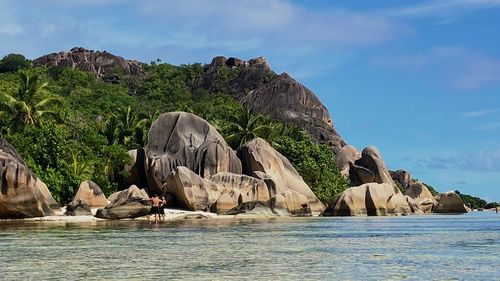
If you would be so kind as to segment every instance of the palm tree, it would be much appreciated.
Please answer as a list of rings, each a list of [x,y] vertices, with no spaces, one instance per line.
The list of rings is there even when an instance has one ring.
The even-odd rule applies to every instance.
[[[247,142],[257,137],[261,137],[267,139],[270,135],[271,131],[271,127],[266,117],[262,115],[253,115],[249,109],[245,108],[238,116],[234,116],[229,119],[229,123],[223,130],[226,136],[226,139],[231,146],[236,149],[241,147]]]
[[[116,116],[112,115],[109,119],[106,120],[105,125],[103,132],[103,134],[106,138],[108,142],[109,146],[113,144],[118,143],[118,138],[119,131],[118,133],[119,122]]]
[[[143,131],[148,120],[136,112],[132,110],[132,109],[129,105],[128,107],[120,110],[118,116],[117,116],[119,124],[118,127],[118,144],[129,144],[133,143],[133,135],[141,135],[137,133]],[[136,144],[138,142],[142,142],[142,138],[141,140],[136,140]]]
[[[41,124],[42,120],[46,117],[51,117],[57,120],[60,120],[59,111],[53,109],[55,105],[63,105],[60,99],[56,97],[51,97],[43,98],[44,94],[48,93],[47,89],[48,83],[39,84],[39,75],[31,75],[25,72],[20,72],[20,83],[16,97],[6,93],[0,93],[0,109],[1,115],[10,115],[11,119],[8,123],[9,128],[15,132],[22,131],[26,126],[33,125],[37,126]]]
[[[90,163],[86,161],[80,159],[80,157],[79,152],[72,152],[71,157],[71,162],[69,165],[71,168],[74,174],[75,175],[81,178],[86,176],[88,177],[92,175],[92,167]]]

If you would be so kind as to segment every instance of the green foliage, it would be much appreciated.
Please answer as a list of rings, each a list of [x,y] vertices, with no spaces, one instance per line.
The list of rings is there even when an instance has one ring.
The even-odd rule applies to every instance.
[[[235,149],[239,148],[249,141],[258,137],[264,137],[270,135],[271,131],[270,121],[266,119],[263,115],[253,115],[249,109],[245,109],[234,116],[230,116],[222,130],[229,145]]]
[[[11,53],[4,57],[3,58],[0,62],[0,73],[9,72],[15,72],[21,69],[22,69],[26,68],[30,66],[30,61],[26,59],[23,55],[17,54],[13,54]]]
[[[320,200],[324,202],[333,202],[335,196],[351,186],[348,181],[341,175],[336,163],[335,158],[330,148],[324,145],[318,145],[312,142],[312,140],[304,135],[300,140],[288,135],[281,135],[274,140],[273,147],[275,148],[289,160]]]
[[[30,74],[26,72],[20,72],[20,81],[16,95],[5,93],[0,93],[0,109],[3,117],[11,120],[8,123],[10,130],[17,132],[24,130],[26,127],[31,125],[40,126],[41,122],[48,117],[51,117],[55,120],[61,120],[60,115],[58,110],[54,108],[57,105],[61,105],[62,103],[60,99],[47,93],[46,90],[48,83],[40,83],[38,74]]]
[[[423,182],[424,187],[425,185],[434,197],[435,195],[439,194],[434,187],[428,184],[424,183]]]
[[[29,127],[21,133],[9,134],[8,139],[16,148],[36,175],[42,179],[58,202],[63,203],[67,203],[72,197],[74,188],[78,187],[79,181],[78,177],[72,172],[70,167],[65,160],[65,156],[69,153],[69,147],[67,141],[68,134],[63,127],[57,127],[54,123],[50,122],[38,127]]]
[[[484,200],[480,198],[465,194],[462,194],[460,191],[456,190],[455,193],[457,193],[460,197],[465,205],[469,206],[470,208],[475,209],[484,208],[487,204],[488,203]]]
[[[403,187],[399,181],[394,181],[394,182],[399,190],[404,194],[406,192],[406,188]]]
[[[485,209],[489,209],[496,208],[500,207],[500,202],[489,202],[491,203],[487,203],[484,207]]]

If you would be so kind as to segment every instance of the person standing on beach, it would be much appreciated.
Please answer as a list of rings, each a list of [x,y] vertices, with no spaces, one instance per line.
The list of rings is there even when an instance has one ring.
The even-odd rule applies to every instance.
[[[158,223],[160,218],[160,209],[161,199],[157,196],[155,196],[151,198],[152,207],[150,213],[154,214],[154,219],[155,223]]]
[[[165,222],[165,213],[166,201],[164,196],[162,194],[160,197],[160,203],[159,210],[160,222]]]

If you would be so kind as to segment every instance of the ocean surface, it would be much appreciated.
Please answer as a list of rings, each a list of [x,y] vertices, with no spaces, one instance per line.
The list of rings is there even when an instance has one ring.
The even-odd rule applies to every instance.
[[[154,225],[141,221],[114,221],[79,223],[55,222],[0,222],[0,280],[7,280],[257,280],[500,280],[500,215],[493,212],[475,212],[463,215],[438,215],[395,217],[302,218],[284,219],[188,220]]]

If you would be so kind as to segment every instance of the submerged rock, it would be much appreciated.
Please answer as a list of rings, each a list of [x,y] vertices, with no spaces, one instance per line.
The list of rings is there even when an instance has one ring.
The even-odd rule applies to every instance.
[[[59,206],[50,193],[46,185],[29,170],[24,161],[19,155],[13,146],[9,144],[6,140],[0,138],[0,219],[40,217],[54,215],[54,210],[60,210]]]

